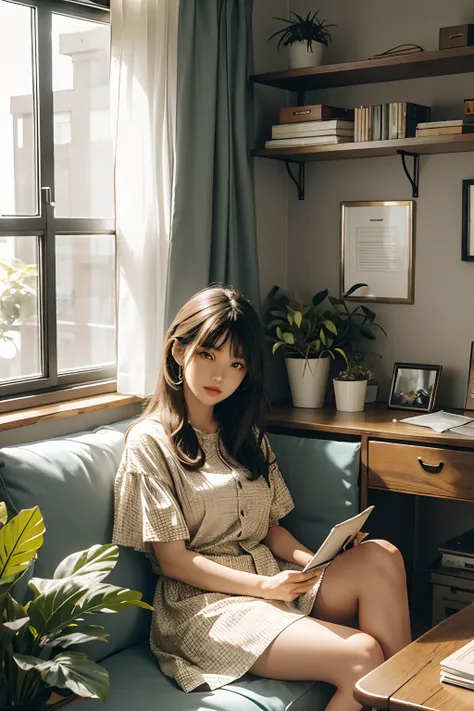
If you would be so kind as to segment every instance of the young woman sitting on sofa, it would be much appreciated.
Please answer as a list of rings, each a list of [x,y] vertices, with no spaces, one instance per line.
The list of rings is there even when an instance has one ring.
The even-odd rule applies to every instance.
[[[114,542],[148,553],[160,573],[155,594],[150,644],[164,674],[175,679],[184,691],[219,688],[249,672],[263,677],[290,680],[322,680],[337,687],[327,711],[355,711],[360,708],[352,693],[354,682],[411,642],[405,572],[402,557],[394,546],[383,540],[365,541],[338,556],[324,569],[300,572],[314,553],[296,540],[279,522],[294,506],[264,432],[265,414],[263,384],[264,342],[261,325],[251,303],[229,286],[211,286],[196,294],[181,308],[167,334],[160,379],[144,414],[130,430],[116,481]],[[359,629],[344,625],[358,615]]]

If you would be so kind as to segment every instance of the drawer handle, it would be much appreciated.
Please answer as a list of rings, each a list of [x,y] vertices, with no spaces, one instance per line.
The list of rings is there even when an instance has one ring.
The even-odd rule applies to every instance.
[[[423,470],[431,474],[436,474],[440,473],[444,466],[444,462],[440,462],[439,464],[433,464],[425,463],[420,456],[419,458],[418,456],[418,461]]]

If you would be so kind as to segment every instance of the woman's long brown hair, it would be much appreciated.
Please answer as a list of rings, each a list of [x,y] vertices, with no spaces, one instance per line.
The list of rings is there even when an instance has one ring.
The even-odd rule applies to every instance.
[[[262,476],[268,481],[269,462],[261,446],[266,424],[266,405],[264,393],[264,340],[262,328],[258,317],[250,302],[240,293],[225,285],[209,286],[197,293],[181,308],[167,332],[162,365],[156,390],[140,419],[151,417],[159,420],[170,439],[173,448],[180,461],[189,469],[201,468],[205,462],[205,454],[200,445],[195,431],[189,422],[182,385],[179,381],[180,368],[173,355],[172,350],[175,343],[183,350],[185,365],[193,358],[199,348],[215,348],[229,341],[233,356],[243,358],[248,370],[239,388],[229,397],[215,406],[214,417],[219,425],[221,438],[226,451],[249,471],[251,480]]]

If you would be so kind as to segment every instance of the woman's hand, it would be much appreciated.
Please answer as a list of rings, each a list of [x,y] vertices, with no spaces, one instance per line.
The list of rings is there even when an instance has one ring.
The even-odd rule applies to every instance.
[[[292,601],[312,588],[321,575],[324,568],[321,567],[305,572],[286,570],[272,576],[266,577],[260,585],[261,597],[268,600]]]

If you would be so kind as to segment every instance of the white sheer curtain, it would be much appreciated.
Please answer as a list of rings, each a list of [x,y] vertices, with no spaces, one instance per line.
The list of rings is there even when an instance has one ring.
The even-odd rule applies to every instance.
[[[111,62],[112,119],[115,133],[118,306],[117,338],[118,344],[117,388],[119,392],[144,396],[154,391],[159,370],[165,329],[165,303],[174,178],[177,70],[178,0],[111,0],[112,55]]]

